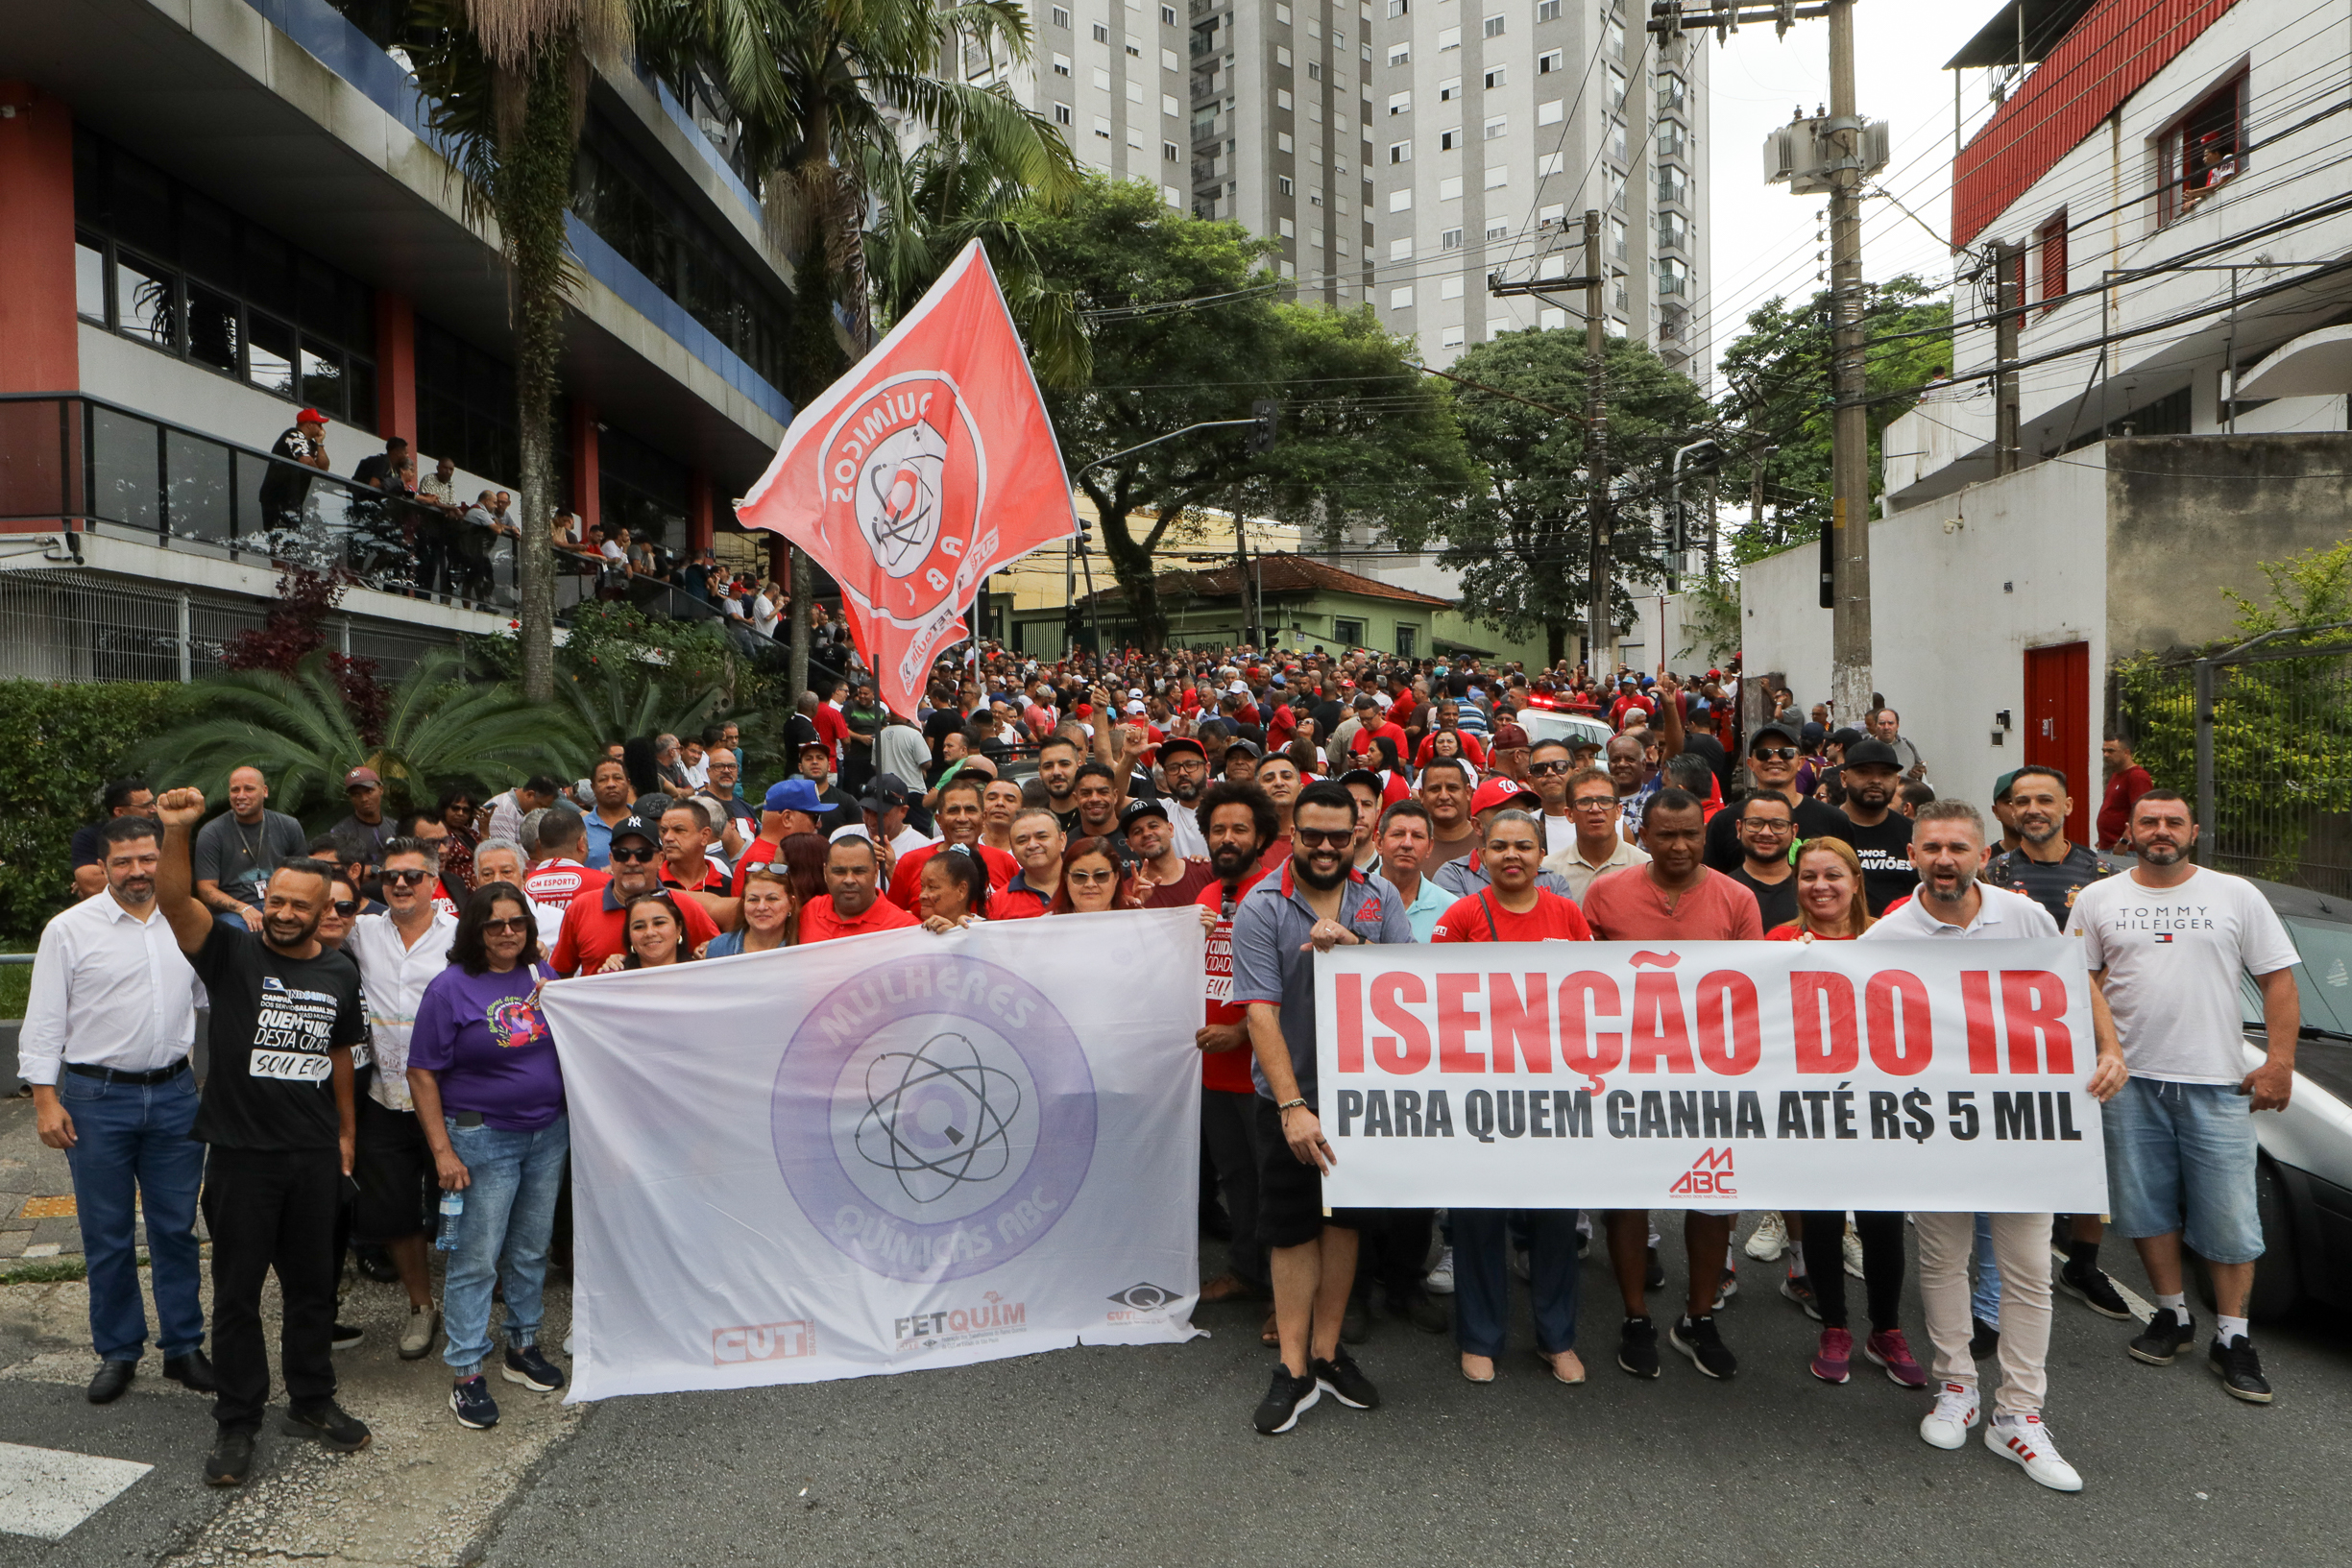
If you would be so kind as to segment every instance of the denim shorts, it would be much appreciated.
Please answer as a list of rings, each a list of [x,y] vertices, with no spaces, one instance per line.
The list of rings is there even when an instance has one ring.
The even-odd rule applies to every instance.
[[[2102,1110],[2113,1222],[2133,1240],[2181,1231],[2187,1249],[2215,1265],[2252,1263],[2266,1250],[2256,1196],[2257,1142],[2247,1098],[2232,1086],[2170,1082],[2134,1076]]]

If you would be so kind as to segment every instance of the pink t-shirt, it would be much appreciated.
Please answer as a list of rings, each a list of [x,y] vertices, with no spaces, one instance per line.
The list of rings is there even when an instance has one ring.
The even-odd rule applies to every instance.
[[[1753,893],[1724,874],[1706,868],[1698,884],[1681,895],[1671,912],[1649,874],[1649,865],[1622,867],[1595,879],[1586,893],[1582,909],[1595,936],[1600,940],[1658,942],[1760,939],[1763,934],[1758,906]]]

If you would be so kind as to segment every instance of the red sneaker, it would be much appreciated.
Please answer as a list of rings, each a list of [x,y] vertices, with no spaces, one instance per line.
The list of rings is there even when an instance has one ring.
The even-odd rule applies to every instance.
[[[1810,1369],[1815,1377],[1830,1383],[1843,1384],[1849,1381],[1849,1370],[1853,1342],[1850,1331],[1838,1328],[1825,1328],[1821,1334],[1818,1350],[1810,1364]]]
[[[1905,1388],[1921,1388],[1927,1387],[1928,1377],[1909,1350],[1905,1337],[1900,1330],[1874,1332],[1865,1341],[1864,1354],[1869,1361],[1884,1369],[1891,1381]]]

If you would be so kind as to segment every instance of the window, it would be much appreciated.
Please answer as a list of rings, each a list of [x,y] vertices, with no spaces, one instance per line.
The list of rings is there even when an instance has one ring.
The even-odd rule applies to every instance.
[[[1539,76],[1557,73],[1564,70],[1564,51],[1556,49],[1540,53],[1536,63]]]
[[[1443,81],[1439,87],[1439,101],[1449,102],[1461,97],[1461,79],[1457,77]]]
[[[1408,309],[1412,307],[1414,302],[1414,293],[1412,285],[1403,285],[1390,289],[1388,304],[1392,310]]]
[[[1392,144],[1389,149],[1389,160],[1392,165],[1400,164],[1410,161],[1412,157],[1412,144],[1409,140]]]
[[[1487,140],[1499,139],[1508,133],[1508,116],[1493,116],[1485,121],[1482,137]]]
[[[1346,33],[1336,30],[1331,34],[1331,40],[1334,48],[1343,54],[1346,51],[1348,41]]]
[[[1287,133],[1276,133],[1277,152],[1286,153],[1293,153],[1295,149],[1295,142],[1293,136]]]
[[[1493,165],[1488,167],[1485,172],[1484,188],[1490,190],[1502,188],[1508,184],[1508,165]]]
[[[1439,137],[1441,151],[1451,151],[1460,148],[1462,140],[1462,133],[1460,127],[1441,131]]]
[[[1686,90],[1683,78],[1678,75],[1661,73],[1655,78],[1654,88],[1660,110],[1683,111],[1686,104]]]
[[[1278,110],[1291,110],[1294,107],[1293,96],[1289,90],[1277,88],[1275,94],[1276,107]]]
[[[1292,53],[1288,47],[1277,46],[1275,53],[1277,66],[1284,68],[1292,67],[1293,61]]]
[[[1500,13],[1483,18],[1482,33],[1484,37],[1492,38],[1504,36],[1506,29],[1506,17]]]
[[[1334,640],[1346,647],[1359,647],[1365,644],[1365,622],[1361,619],[1335,616],[1332,622]]]
[[[1539,127],[1559,124],[1564,116],[1564,105],[1562,100],[1554,99],[1539,104],[1537,121]]]
[[[1052,56],[1052,74],[1065,78],[1072,77],[1072,62],[1070,57],[1057,52]]]
[[[1560,175],[1563,171],[1564,154],[1555,152],[1540,156],[1537,170],[1539,178]],[[1618,193],[1621,204],[1622,190],[1622,177],[1611,176],[1617,181]]]
[[[1177,143],[1163,141],[1163,160],[1167,162],[1176,162],[1180,160],[1180,149]]]
[[[1400,659],[1411,659],[1418,657],[1418,627],[1413,624],[1399,622],[1395,628],[1395,652]],[[1461,346],[1463,339],[1463,329],[1458,326],[1446,329],[1447,347]]]
[[[1054,106],[1054,117],[1056,124],[1067,126],[1073,124],[1073,114],[1071,106],[1056,102]]]
[[[1689,145],[1689,133],[1678,123],[1671,121],[1661,121],[1655,128],[1655,149],[1659,157],[1686,157]]]
[[[1389,210],[1393,213],[1403,212],[1411,209],[1413,205],[1413,190],[1408,187],[1391,192],[1389,198]],[[1458,186],[1460,181],[1451,181]],[[1455,194],[1459,194],[1458,188]]]
[[[1163,94],[1162,99],[1163,115],[1170,117],[1178,117],[1181,111],[1177,101],[1174,95]]]
[[[1657,243],[1661,250],[1679,250],[1687,248],[1689,228],[1687,220],[1680,214],[1661,210],[1657,219]],[[1619,259],[1623,259],[1624,253],[1621,244],[1617,253]]]
[[[1096,136],[1106,140],[1111,138],[1112,133],[1111,123],[1108,117],[1098,115],[1093,117],[1093,133]]]
[[[1449,300],[1462,298],[1465,291],[1464,279],[1458,274],[1441,280],[1441,298]]]
[[[1289,218],[1278,218],[1277,223],[1278,233],[1284,238],[1296,237],[1296,229],[1294,221]]]
[[[1536,15],[1538,22],[1558,20],[1561,14],[1561,0],[1539,0]]]
[[[1439,195],[1442,201],[1459,200],[1464,193],[1464,180],[1460,177],[1449,177],[1440,181]]]
[[[2242,75],[2198,102],[2158,141],[2159,225],[2166,225],[2190,212],[2215,189],[2243,172],[2245,78]]]
[[[1392,94],[1388,101],[1388,112],[1392,117],[1410,113],[1412,93],[1408,90]]]
[[[1322,68],[1321,62],[1310,60],[1306,67],[1309,80],[1314,81],[1322,81]]]
[[[1104,67],[1094,67],[1091,73],[1091,79],[1094,86],[1098,91],[1108,92],[1112,86],[1109,71]]]
[[[1614,159],[1620,163],[1630,161],[1630,151],[1627,127],[1621,122],[1612,124],[1610,133],[1610,151]]]
[[[1128,80],[1125,84],[1125,95],[1128,102],[1140,106],[1143,101],[1143,93],[1141,84],[1133,80]]]
[[[1389,260],[1407,260],[1412,257],[1414,250],[1414,241],[1409,237],[1393,240],[1390,245]]]
[[[1321,191],[1311,189],[1308,196],[1309,205],[1319,207],[1324,205],[1323,196]],[[1339,203],[1339,210],[1344,213],[1346,209],[1346,203],[1343,198]]]
[[[1464,232],[1459,227],[1443,230],[1440,237],[1441,251],[1454,251],[1462,248]]]
[[[1287,176],[1276,176],[1278,194],[1285,196],[1291,196],[1295,194],[1295,186],[1292,178]]]
[[[1507,84],[1507,66],[1497,65],[1486,70],[1483,78],[1484,85],[1489,91]]]
[[[1131,44],[1124,45],[1126,55],[1130,58],[1141,59],[1141,51],[1138,46]]]
[[[1159,8],[1160,20],[1163,26],[1175,26],[1177,22],[1177,14],[1174,7],[1164,5]]]
[[[1607,173],[1606,180],[1610,206],[1619,211],[1626,210],[1626,177],[1612,170]],[[1540,173],[1559,173],[1559,167],[1556,162],[1551,169],[1545,170],[1540,169]]]
[[[1067,9],[1057,6],[1051,9],[1051,22],[1055,27],[1066,29],[1071,26],[1071,15]]]
[[[1275,20],[1280,25],[1289,26],[1292,22],[1292,14],[1290,5],[1278,3],[1273,8]]]
[[[1679,169],[1669,166],[1661,166],[1658,172],[1658,200],[1661,203],[1681,204],[1687,201],[1687,177]]]
[[[1094,40],[1099,43],[1108,43],[1108,31],[1105,25],[1100,23],[1092,24],[1092,34]]]
[[[1410,62],[1410,43],[1398,43],[1391,46],[1388,52],[1388,64],[1393,67]]]
[[[2067,217],[2063,211],[2042,228],[2038,236],[2041,275],[2040,296],[2046,311],[2053,308],[2068,290]]]
[[[1510,239],[1512,227],[1508,219],[1495,219],[1490,221],[1485,229],[1484,237],[1488,242],[1504,241]]]
[[[1623,22],[1612,18],[1604,25],[1604,48],[1611,58],[1622,60],[1625,54],[1626,33]]]
[[[1392,18],[1408,14],[1410,10],[1410,0],[1388,0],[1387,15]]]
[[[1659,262],[1658,293],[1662,296],[1682,296],[1687,294],[1689,274],[1687,264],[1678,258],[1666,258]]]
[[[1554,307],[1541,309],[1539,313],[1539,328],[1544,330],[1562,330],[1567,326],[1567,315],[1564,309]]]
[[[1440,30],[1438,36],[1438,48],[1441,53],[1460,48],[1461,42],[1461,30],[1458,26]]]

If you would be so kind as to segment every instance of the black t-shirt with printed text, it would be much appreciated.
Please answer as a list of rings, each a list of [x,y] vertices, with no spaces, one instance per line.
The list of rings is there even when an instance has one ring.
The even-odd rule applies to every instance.
[[[1919,878],[1905,854],[1913,836],[1913,820],[1898,811],[1890,810],[1879,824],[1867,827],[1856,825],[1847,818],[1835,836],[1844,838],[1854,849],[1863,870],[1864,890],[1869,910],[1874,917],[1881,915],[1890,905],[1915,891]]]
[[[220,922],[189,960],[211,999],[209,1070],[190,1137],[219,1147],[276,1151],[334,1148],[339,1138],[339,1119],[331,1082],[330,1048],[358,1046],[369,1038],[367,1019],[356,963],[341,952],[324,949],[313,958],[296,959],[272,952],[258,935]]]

